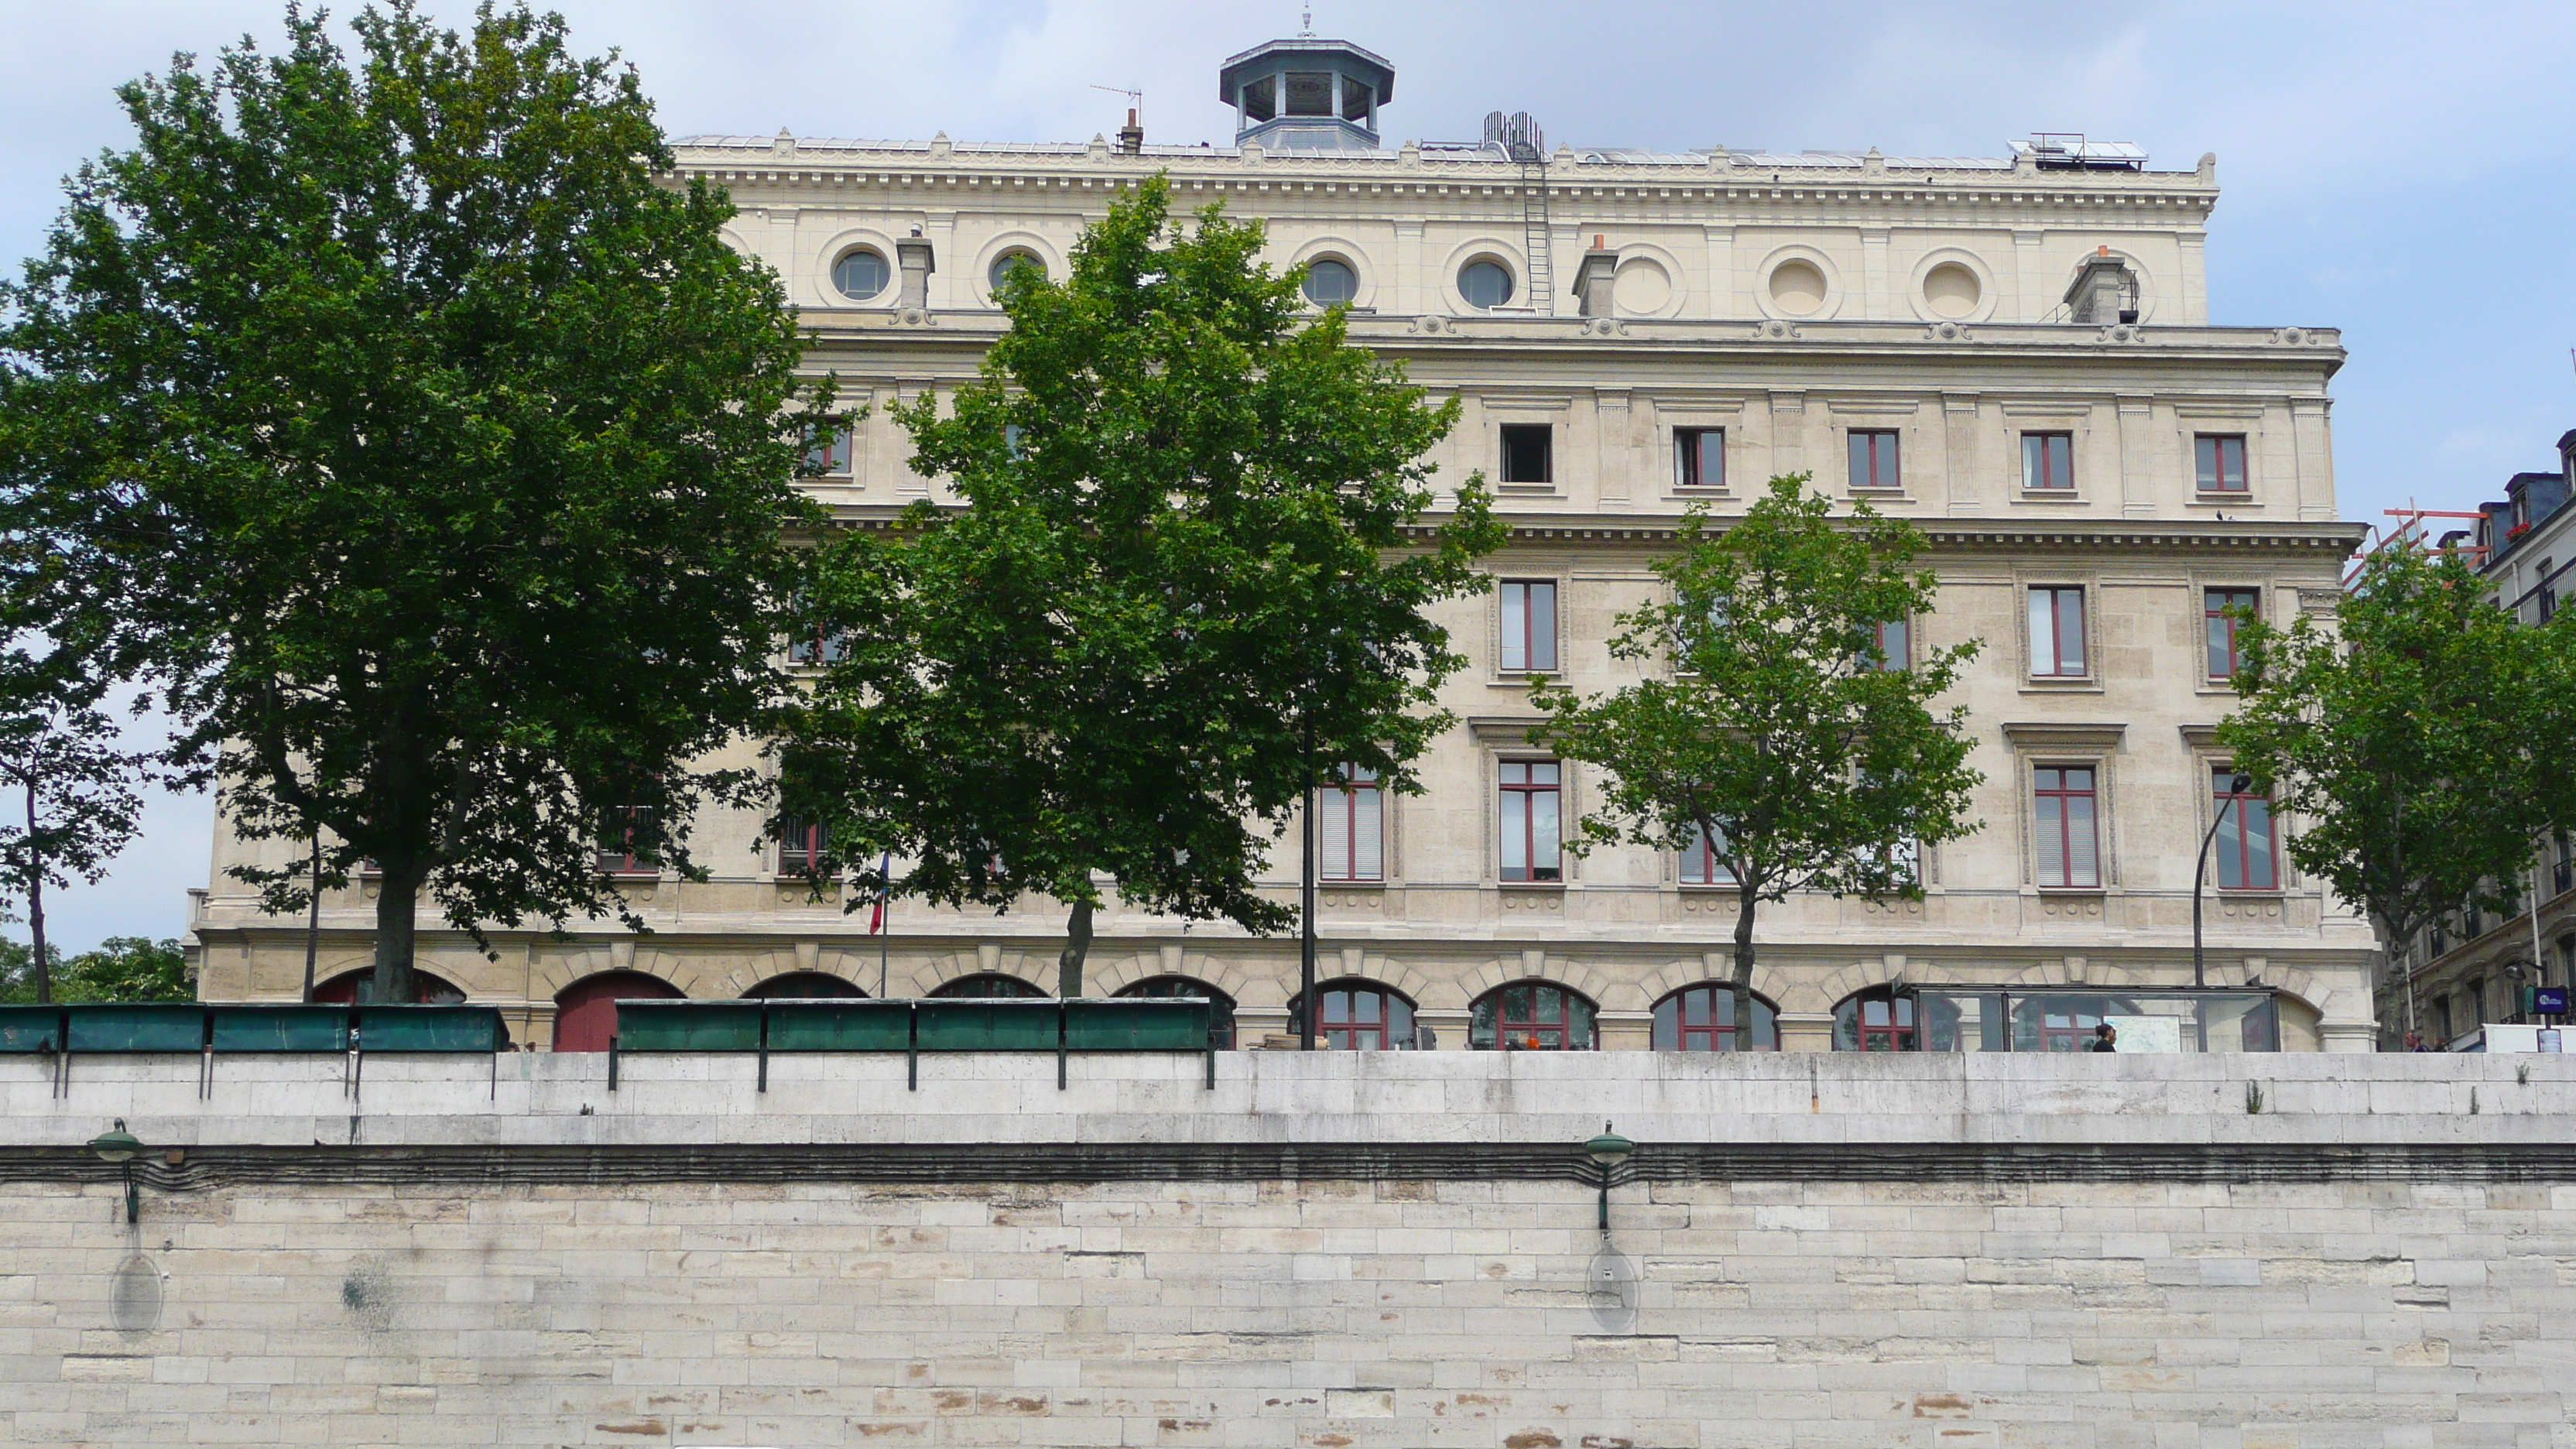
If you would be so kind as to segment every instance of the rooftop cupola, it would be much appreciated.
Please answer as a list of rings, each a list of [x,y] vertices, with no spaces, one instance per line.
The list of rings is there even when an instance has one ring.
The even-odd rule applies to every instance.
[[[1237,144],[1256,141],[1266,148],[1375,150],[1380,146],[1376,112],[1392,95],[1393,69],[1385,59],[1349,42],[1306,37],[1268,42],[1228,58],[1220,73],[1220,99],[1238,112]]]

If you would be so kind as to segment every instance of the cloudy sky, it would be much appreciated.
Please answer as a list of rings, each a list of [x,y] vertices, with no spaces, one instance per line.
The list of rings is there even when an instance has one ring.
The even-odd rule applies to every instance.
[[[1890,154],[2002,154],[2008,139],[2042,129],[2137,142],[2164,168],[2215,151],[2224,192],[2207,248],[2214,321],[2341,327],[2353,359],[2337,379],[2336,441],[2344,516],[2373,522],[2392,504],[2458,507],[2495,494],[2510,472],[2550,464],[2554,439],[2576,422],[2576,111],[2567,86],[2576,4],[2032,4],[1824,3],[1425,4],[1320,0],[1314,29],[1370,46],[1397,66],[1396,100],[1383,113],[1391,137],[1470,138],[1488,110],[1530,110],[1554,141],[1663,148],[1880,149]],[[1142,88],[1153,141],[1228,140],[1214,72],[1223,55],[1298,28],[1298,5],[1217,0],[908,0],[561,0],[583,50],[617,49],[637,67],[669,131],[994,140],[1081,139],[1115,127],[1124,100],[1091,87]],[[59,203],[59,179],[84,157],[130,140],[111,88],[189,50],[209,54],[247,32],[273,43],[283,0],[0,0],[0,265],[34,252]],[[211,809],[202,797],[158,801],[147,833],[106,883],[70,892],[52,912],[55,936],[76,951],[109,934],[176,934],[187,887],[205,884]],[[470,20],[469,0],[422,0],[450,24]]]

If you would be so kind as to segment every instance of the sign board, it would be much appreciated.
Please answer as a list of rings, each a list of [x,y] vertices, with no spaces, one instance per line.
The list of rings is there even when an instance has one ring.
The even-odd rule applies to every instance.
[[[2171,1016],[2125,1015],[2108,1015],[2103,1018],[2117,1033],[2116,1050],[2121,1053],[2178,1053],[2183,1050],[2180,1018]]]
[[[2547,1015],[2567,1015],[2570,1010],[2568,988],[2543,986],[2534,989],[2534,1009],[2537,1013]]]
[[[2544,1053],[2563,1053],[2561,1029],[2545,1027],[2539,1029],[2536,1036],[2537,1050]]]

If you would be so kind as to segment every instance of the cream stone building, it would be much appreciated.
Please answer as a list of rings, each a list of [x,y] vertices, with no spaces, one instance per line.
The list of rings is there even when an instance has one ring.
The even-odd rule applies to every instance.
[[[2149,1017],[2180,1015],[2183,1048],[2273,1044],[2289,1049],[2369,1050],[2376,1035],[2365,922],[2283,861],[2260,802],[2227,802],[2213,728],[2233,707],[2224,605],[2248,603],[2276,622],[2330,609],[2358,529],[2336,518],[2327,383],[2346,356],[2333,329],[2210,324],[2203,262],[2216,162],[2156,171],[2134,148],[2039,136],[1993,158],[1549,148],[1527,116],[1488,118],[1482,142],[1381,141],[1394,68],[1356,45],[1304,39],[1255,48],[1225,63],[1220,88],[1242,119],[1238,145],[1030,144],[697,137],[678,144],[680,171],[732,192],[736,244],[776,269],[818,340],[807,360],[873,409],[815,496],[851,522],[945,495],[916,472],[887,405],[957,387],[1003,328],[993,282],[1016,264],[1062,273],[1083,228],[1150,174],[1169,173],[1177,202],[1264,220],[1274,266],[1311,265],[1310,296],[1352,305],[1351,335],[1463,410],[1434,461],[1448,484],[1483,469],[1513,530],[1489,567],[1499,587],[1442,613],[1474,662],[1443,695],[1462,721],[1422,762],[1423,794],[1327,796],[1321,1021],[1335,1045],[1732,1046],[1700,1016],[1726,966],[1735,900],[1695,861],[1633,849],[1564,856],[1547,829],[1595,805],[1598,782],[1529,748],[1526,675],[1549,668],[1586,690],[1630,678],[1606,651],[1616,613],[1653,597],[1650,567],[1690,505],[1737,513],[1773,474],[1809,471],[1825,491],[1919,523],[1941,582],[1939,609],[1890,635],[1891,653],[1985,641],[1960,694],[1975,732],[1980,832],[1922,854],[1920,903],[1797,896],[1762,916],[1759,1036],[1788,1048],[2070,1049],[2108,1015],[2143,1047],[2173,1042]],[[611,855],[651,933],[600,923],[497,935],[498,963],[425,917],[423,965],[468,996],[510,1008],[532,1044],[597,1045],[615,995],[1052,990],[1064,911],[1042,899],[997,916],[895,904],[887,932],[806,897],[748,815],[699,823],[712,881],[688,884]],[[1298,942],[1112,909],[1102,917],[1088,975],[1094,991],[1213,990],[1245,1045],[1291,1024]],[[267,916],[224,868],[292,847],[241,843],[217,828],[214,886],[193,909],[193,948],[208,998],[293,996],[303,979],[304,922]],[[322,976],[365,965],[370,914],[363,885],[322,910]],[[2192,999],[2151,994],[2191,985],[2196,852],[2222,802],[2206,892],[2207,984],[2267,991]],[[1295,834],[1273,858],[1279,892],[1295,898]]]

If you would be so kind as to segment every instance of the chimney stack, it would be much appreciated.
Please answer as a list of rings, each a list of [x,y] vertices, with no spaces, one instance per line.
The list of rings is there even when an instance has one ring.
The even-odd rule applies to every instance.
[[[1118,150],[1125,155],[1141,155],[1144,133],[1135,108],[1129,108],[1126,123],[1118,133]]]
[[[899,307],[913,309],[926,309],[928,278],[935,269],[934,248],[923,236],[921,226],[911,228],[911,235],[897,242],[900,282]]]
[[[1604,235],[1595,234],[1591,248],[1579,260],[1573,291],[1578,300],[1578,315],[1586,317],[1607,317],[1613,315],[1615,308],[1613,290],[1618,257],[1616,251],[1606,247]]]

